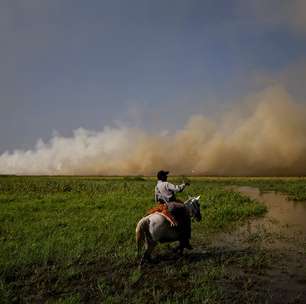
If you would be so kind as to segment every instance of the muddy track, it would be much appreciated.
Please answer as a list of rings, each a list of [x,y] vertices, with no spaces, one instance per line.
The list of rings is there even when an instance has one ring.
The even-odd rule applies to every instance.
[[[225,269],[223,278],[218,282],[223,286],[224,294],[224,302],[235,303],[306,303],[306,203],[290,201],[282,194],[272,192],[262,193],[256,188],[242,187],[235,190],[242,194],[262,202],[267,206],[268,212],[264,217],[250,220],[245,224],[233,230],[215,235],[209,241],[206,251],[207,257],[213,258],[216,263],[218,259]]]

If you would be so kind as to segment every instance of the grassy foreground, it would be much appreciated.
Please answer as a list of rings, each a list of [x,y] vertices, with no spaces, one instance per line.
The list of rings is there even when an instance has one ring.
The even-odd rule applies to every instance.
[[[193,224],[193,243],[196,253],[190,253],[182,258],[173,257],[166,245],[159,246],[155,252],[160,258],[157,264],[147,266],[140,270],[137,264],[134,232],[136,223],[154,203],[153,194],[155,183],[154,179],[130,178],[33,177],[0,177],[0,303],[178,303],[218,303],[231,297],[226,290],[226,284],[220,284],[228,274],[226,268],[233,256],[205,255],[199,250],[205,247],[207,237],[213,233],[243,222],[246,218],[262,215],[266,210],[263,205],[224,188],[234,184],[259,186],[264,189],[285,191],[298,198],[306,198],[305,194],[302,190],[302,182],[259,179],[191,179],[191,186],[179,197],[185,199],[188,195],[201,195],[203,222]],[[257,252],[255,256],[248,254],[234,257],[250,271],[262,267],[265,261],[263,254]],[[171,180],[178,183],[180,178]]]

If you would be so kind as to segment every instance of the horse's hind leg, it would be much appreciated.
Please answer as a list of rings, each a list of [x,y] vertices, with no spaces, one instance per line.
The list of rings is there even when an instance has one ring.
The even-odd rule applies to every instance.
[[[152,252],[154,249],[156,245],[156,243],[152,241],[146,243],[146,249],[141,259],[140,264],[143,265],[145,261],[150,262],[151,262],[151,256]]]

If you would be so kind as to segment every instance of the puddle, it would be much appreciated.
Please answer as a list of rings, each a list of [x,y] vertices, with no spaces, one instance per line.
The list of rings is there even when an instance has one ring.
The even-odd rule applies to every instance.
[[[236,189],[240,192],[240,193],[258,201],[265,203],[267,207],[268,211],[265,218],[277,222],[282,226],[288,229],[298,231],[306,235],[306,202],[291,201],[287,199],[287,196],[279,193],[271,192],[260,192],[260,190],[256,188],[248,187],[240,187]]]
[[[251,187],[238,187],[230,189],[263,203],[267,206],[267,212],[263,217],[250,219],[244,224],[232,230],[214,235],[211,240],[208,250],[213,250],[218,249],[222,252],[226,252],[229,250],[237,250],[245,256],[251,255],[243,252],[253,251],[263,252],[270,262],[262,269],[258,272],[246,273],[242,278],[242,282],[252,279],[261,288],[258,293],[262,293],[267,289],[269,296],[264,303],[306,303],[306,202],[298,202],[288,200],[286,195],[273,192],[261,192],[259,189]],[[233,276],[245,271],[244,266],[240,267],[238,262],[233,271]]]
[[[221,241],[223,245],[229,245],[233,246],[237,245],[241,246],[243,245],[248,246],[250,242],[260,242],[263,247],[274,248],[278,248],[297,249],[294,247],[299,247],[301,251],[306,249],[306,202],[291,201],[287,199],[287,196],[283,194],[274,192],[261,192],[258,188],[248,187],[240,187],[232,189],[250,198],[264,203],[267,207],[267,213],[262,217],[250,219],[243,225],[231,231],[220,233],[215,239],[213,243],[217,246]]]

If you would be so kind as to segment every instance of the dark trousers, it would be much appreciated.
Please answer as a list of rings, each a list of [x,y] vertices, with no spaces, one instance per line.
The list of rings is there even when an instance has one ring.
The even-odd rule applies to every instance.
[[[176,202],[178,201],[174,202],[171,202],[167,203],[169,212],[171,213],[176,220],[178,224],[177,228],[180,235],[180,238],[184,241],[188,241],[191,237],[191,220],[186,208],[182,202]]]

